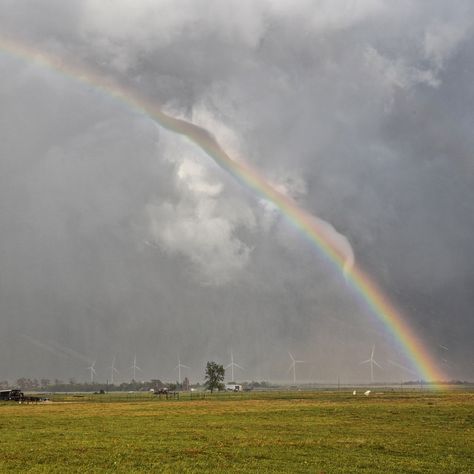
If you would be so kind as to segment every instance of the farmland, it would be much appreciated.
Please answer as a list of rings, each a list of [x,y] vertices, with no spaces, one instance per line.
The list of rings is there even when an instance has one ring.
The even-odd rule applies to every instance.
[[[474,393],[461,391],[431,392],[399,392],[373,393],[368,397],[342,392],[272,392],[207,396],[203,399],[181,396],[180,400],[161,400],[151,395],[131,396],[127,394],[116,395],[62,396],[51,403],[32,405],[0,404],[0,471],[43,472],[292,472],[419,472],[468,473],[474,465]]]

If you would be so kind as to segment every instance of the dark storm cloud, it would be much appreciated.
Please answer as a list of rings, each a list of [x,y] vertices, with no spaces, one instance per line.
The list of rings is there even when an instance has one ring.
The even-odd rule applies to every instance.
[[[454,377],[472,377],[472,295],[473,175],[472,100],[473,44],[470,2],[440,2],[325,1],[313,2],[119,1],[115,2],[7,1],[0,1],[0,31],[60,57],[73,58],[146,93],[173,113],[209,129],[233,156],[243,156],[304,207],[330,222],[351,241],[356,256],[402,309],[437,357],[439,344],[449,347],[449,374]],[[100,379],[116,353],[118,367],[130,367],[135,353],[146,377],[172,378],[178,352],[197,379],[207,358],[226,359],[231,348],[247,370],[243,377],[286,379],[287,349],[309,362],[300,375],[320,380],[361,379],[368,375],[355,361],[364,360],[375,342],[379,363],[389,359],[380,378],[398,378],[407,361],[384,330],[349,291],[342,277],[265,202],[235,183],[196,148],[97,91],[32,63],[0,52],[0,152],[0,222],[2,233],[0,245],[1,379],[26,375],[86,378],[88,364],[74,353],[96,362]]]

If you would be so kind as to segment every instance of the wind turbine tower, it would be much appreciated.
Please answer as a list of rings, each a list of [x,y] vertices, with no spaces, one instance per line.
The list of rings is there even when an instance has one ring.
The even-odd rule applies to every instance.
[[[179,354],[178,356],[178,363],[176,367],[175,365],[175,370],[177,367],[178,371],[178,382],[180,386],[181,384],[181,368],[184,368],[189,369],[191,368],[183,364],[181,364]]]
[[[131,365],[132,373],[132,380],[135,381],[136,381],[136,370],[142,371],[142,369],[141,368],[137,366],[136,362],[137,358],[135,353],[134,357],[134,361],[132,367]]]
[[[111,372],[111,383],[113,386],[114,382],[114,374],[119,374],[119,372],[115,367],[116,356],[113,357],[111,368],[110,366],[109,368]]]
[[[371,374],[371,383],[375,382],[374,381],[374,372],[373,370],[375,365],[380,368],[382,368],[380,365],[374,358],[375,344],[374,346],[373,344],[370,358],[366,360],[361,362],[360,364],[365,364],[369,363],[370,364]]]
[[[225,369],[230,368],[231,370],[231,381],[234,382],[235,382],[234,373],[234,367],[236,367],[242,370],[244,370],[244,368],[238,364],[234,362],[233,352],[231,349],[231,361],[225,368]]]
[[[94,379],[94,375],[96,375],[95,365],[96,361],[93,361],[91,365],[92,366],[87,367],[87,368],[90,372],[90,378],[91,384],[93,383]]]
[[[293,371],[293,384],[296,385],[296,365],[299,363],[303,363],[306,361],[300,360],[296,360],[290,352],[288,352],[289,355],[292,362],[288,370],[288,372]]]

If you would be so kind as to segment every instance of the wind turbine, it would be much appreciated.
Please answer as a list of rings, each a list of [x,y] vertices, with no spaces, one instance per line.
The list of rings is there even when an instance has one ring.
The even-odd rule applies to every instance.
[[[132,373],[132,380],[135,381],[136,381],[136,370],[138,370],[142,372],[142,369],[136,365],[136,353],[134,356],[134,361],[132,367],[131,365]]]
[[[175,366],[175,370],[177,367],[178,371],[178,382],[180,386],[181,384],[181,368],[185,368],[189,369],[191,368],[183,364],[181,364],[179,354],[178,356],[178,364],[179,365]]]
[[[234,362],[233,352],[231,349],[231,362],[224,368],[226,369],[230,367],[231,369],[231,381],[234,382],[235,382],[234,375],[234,367],[236,367],[242,370],[244,370],[244,368],[238,364]]]
[[[374,376],[373,369],[374,365],[375,365],[380,368],[382,368],[376,361],[374,358],[375,345],[373,345],[372,348],[371,355],[369,359],[361,362],[359,363],[362,364],[370,363],[371,373],[371,383],[375,382],[374,381]]]
[[[111,372],[111,383],[113,386],[114,382],[114,374],[119,374],[119,372],[115,367],[116,356],[113,357],[111,368],[110,366],[109,368]]]
[[[96,361],[93,361],[91,365],[92,366],[87,367],[88,370],[90,370],[90,375],[91,383],[93,383],[94,379],[94,375],[96,375],[95,365]]]
[[[293,384],[296,385],[296,365],[299,363],[303,363],[306,361],[300,360],[296,360],[290,352],[288,350],[288,353],[290,357],[292,362],[288,370],[288,372],[293,371]]]

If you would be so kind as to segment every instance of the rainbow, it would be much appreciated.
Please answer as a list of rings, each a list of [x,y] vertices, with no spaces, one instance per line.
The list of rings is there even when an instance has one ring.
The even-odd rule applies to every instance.
[[[363,299],[370,310],[383,324],[408,358],[423,380],[432,382],[446,380],[446,377],[436,364],[421,340],[407,323],[407,319],[394,305],[379,287],[359,265],[355,264],[347,268],[347,256],[322,222],[300,207],[290,198],[279,191],[256,170],[242,160],[233,159],[224,151],[210,133],[194,124],[165,113],[161,107],[134,89],[119,84],[115,81],[91,69],[40,50],[18,40],[0,36],[0,51],[39,65],[91,86],[126,105],[137,112],[147,115],[165,129],[184,136],[199,147],[221,167],[243,184],[265,199],[273,203],[279,210],[335,267],[344,272],[346,279],[353,291]]]

